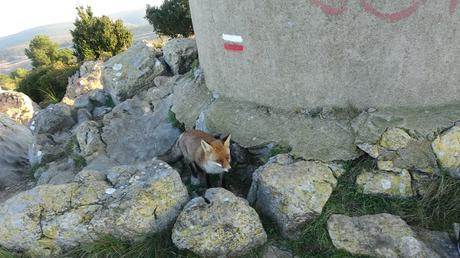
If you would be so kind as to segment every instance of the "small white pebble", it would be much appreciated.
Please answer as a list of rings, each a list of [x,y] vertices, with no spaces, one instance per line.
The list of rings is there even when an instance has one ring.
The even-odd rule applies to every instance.
[[[113,194],[113,193],[117,190],[113,188],[109,188],[105,190],[105,193],[109,195]]]
[[[113,70],[118,71],[122,69],[123,65],[121,64],[114,64],[113,66]]]

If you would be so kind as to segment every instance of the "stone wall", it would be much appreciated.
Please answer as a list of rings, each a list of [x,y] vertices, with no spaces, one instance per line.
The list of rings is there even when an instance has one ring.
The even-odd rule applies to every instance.
[[[201,0],[191,0],[190,3],[201,65],[206,75],[207,87],[221,96],[266,106],[291,110],[303,108],[355,106],[360,109],[390,107],[424,107],[455,103],[460,97],[460,70],[457,66],[460,62],[460,9],[456,0],[404,0],[400,1],[340,0],[284,0],[247,1]],[[224,41],[223,33],[235,36],[226,36]]]

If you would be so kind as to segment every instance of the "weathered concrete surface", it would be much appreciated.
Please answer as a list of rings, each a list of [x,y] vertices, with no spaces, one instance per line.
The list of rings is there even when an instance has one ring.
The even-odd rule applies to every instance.
[[[191,0],[190,4],[201,66],[204,70],[208,87],[223,96],[274,107],[287,109],[332,106],[346,107],[350,104],[360,109],[368,107],[411,107],[428,106],[458,102],[460,95],[459,81],[460,77],[460,29],[460,9],[455,0],[440,0],[420,1],[416,0],[390,1],[343,1],[317,0],[307,1],[287,0],[282,2],[275,0],[257,1]],[[245,51],[241,53],[224,51],[222,33],[242,35]],[[347,5],[340,8],[340,3]]]
[[[292,112],[282,112],[282,111],[259,106],[249,103],[237,102],[221,98],[213,103],[204,114],[204,122],[206,129],[214,133],[226,133],[232,135],[232,139],[245,147],[252,147],[274,142],[292,147],[292,154],[301,156],[306,159],[320,160],[326,162],[337,160],[351,160],[361,156],[354,143],[354,134],[348,119],[339,117],[321,118],[320,116],[314,117],[308,117],[303,114]]]

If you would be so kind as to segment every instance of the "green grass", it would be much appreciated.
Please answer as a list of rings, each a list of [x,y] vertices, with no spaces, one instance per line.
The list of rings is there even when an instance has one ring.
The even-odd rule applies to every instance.
[[[110,95],[107,95],[106,97],[106,101],[105,106],[110,108],[114,108],[115,107],[115,103]]]
[[[12,253],[5,249],[0,246],[0,257],[3,258],[15,258],[16,256],[12,254]]]
[[[170,238],[170,234],[160,234],[148,236],[142,240],[135,242],[131,242],[120,240],[111,236],[104,236],[97,240],[91,243],[85,244],[65,254],[63,257],[96,258],[177,258],[197,258],[199,257],[189,252],[181,251],[175,247]]]
[[[170,110],[168,114],[168,118],[170,123],[175,127],[181,130],[181,131],[185,131],[185,125],[179,121],[177,120],[176,115],[173,111]]]
[[[281,154],[289,153],[292,149],[289,145],[279,144],[277,144],[270,150],[269,155],[271,157]]]

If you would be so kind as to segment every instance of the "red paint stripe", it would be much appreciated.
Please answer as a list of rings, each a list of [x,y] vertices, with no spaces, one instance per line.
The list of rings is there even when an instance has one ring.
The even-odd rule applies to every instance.
[[[312,0],[313,4],[317,5],[326,15],[339,15],[345,12],[346,11],[346,7],[348,0],[340,0],[341,4],[341,6],[337,8],[323,3],[322,4],[321,0]]]
[[[371,14],[388,22],[396,22],[410,16],[417,11],[417,9],[426,1],[424,0],[415,0],[412,4],[411,6],[398,12],[392,13],[384,13],[375,8],[368,0],[358,0],[360,4],[364,9],[367,12]]]
[[[455,12],[458,4],[458,0],[451,0],[450,5],[449,12],[450,10],[450,15],[454,15]]]
[[[224,43],[224,49],[231,51],[242,52],[245,50],[244,46],[237,44]]]

